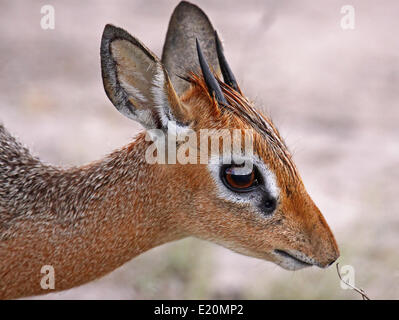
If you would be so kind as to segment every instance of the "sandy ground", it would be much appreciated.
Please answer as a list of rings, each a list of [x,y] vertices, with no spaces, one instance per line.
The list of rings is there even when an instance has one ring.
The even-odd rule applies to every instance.
[[[399,205],[397,200],[399,187],[399,90],[399,42],[397,38],[399,2],[393,0],[381,2],[369,0],[349,1],[356,9],[356,26],[354,30],[343,30],[340,25],[342,1],[252,1],[196,1],[206,12],[224,38],[226,53],[244,91],[261,108],[271,115],[291,149],[308,190],[334,231],[342,252],[340,263],[352,265],[356,271],[356,284],[366,290],[371,298],[399,298]],[[139,38],[160,56],[170,14],[178,1],[104,1],[0,1],[0,121],[45,161],[61,165],[78,165],[92,161],[129,142],[140,129],[139,125],[121,116],[108,101],[102,86],[99,57],[99,45],[104,24],[111,23],[123,27]],[[106,277],[87,285],[64,292],[43,296],[49,299],[72,298],[262,298],[332,298],[345,299],[360,298],[353,291],[341,289],[335,269],[312,269],[295,272],[285,271],[270,263],[242,256],[212,244],[194,239],[188,239],[150,250]],[[56,17],[55,31],[40,29],[40,7],[45,4],[54,4]]]

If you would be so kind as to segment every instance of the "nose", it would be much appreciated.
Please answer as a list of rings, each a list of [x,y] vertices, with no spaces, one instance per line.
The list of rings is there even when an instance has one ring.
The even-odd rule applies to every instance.
[[[324,248],[324,253],[330,252],[328,255],[324,256],[323,262],[321,264],[320,262],[320,267],[325,268],[327,268],[334,264],[336,262],[340,255],[338,247],[334,238],[334,240],[330,246],[330,248]]]
[[[317,209],[316,212],[317,221],[315,224],[314,220],[310,230],[310,237],[312,246],[312,250],[315,260],[319,262],[319,267],[326,268],[330,266],[339,258],[340,254],[338,245],[332,232],[326,221],[319,210],[315,207]]]
[[[327,267],[329,267],[333,264],[335,263],[338,258],[339,257],[335,258],[332,260],[330,260],[332,261],[328,263]]]
[[[311,242],[312,248],[311,250],[313,254],[314,259],[318,262],[318,266],[322,268],[327,268],[336,262],[340,255],[339,249],[336,241],[332,233],[328,227],[320,230],[318,234],[314,233],[313,238]]]

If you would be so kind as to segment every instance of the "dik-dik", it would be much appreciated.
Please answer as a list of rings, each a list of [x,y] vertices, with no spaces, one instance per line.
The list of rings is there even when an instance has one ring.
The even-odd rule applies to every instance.
[[[145,129],[133,142],[102,159],[81,167],[62,168],[44,164],[13,138],[4,127],[0,125],[0,298],[6,299],[48,293],[40,287],[42,265],[50,265],[55,269],[55,290],[63,290],[83,284],[105,275],[141,253],[161,244],[189,236],[208,240],[243,254],[274,262],[284,268],[294,270],[314,265],[324,268],[332,264],[340,254],[334,237],[321,213],[306,191],[297,169],[282,138],[270,119],[257,110],[243,93],[225,58],[221,42],[205,14],[198,7],[182,1],[172,15],[161,61],[145,45],[122,29],[109,25],[104,28],[101,44],[101,67],[105,92],[118,111],[129,118],[140,123]],[[147,133],[156,129],[168,138],[170,122],[181,132],[190,132],[199,135],[202,129],[224,130],[239,132],[243,139],[247,132],[251,132],[252,153],[241,156],[246,165],[233,161],[226,163],[207,146],[210,162],[184,163],[170,161],[149,163],[146,156],[153,143]],[[175,148],[182,144],[177,140]]]

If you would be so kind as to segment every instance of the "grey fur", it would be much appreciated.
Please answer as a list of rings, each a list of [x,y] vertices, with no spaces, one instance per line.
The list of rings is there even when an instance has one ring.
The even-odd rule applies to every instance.
[[[91,166],[65,169],[43,163],[37,158],[32,156],[28,150],[21,144],[0,124],[0,241],[12,236],[13,230],[9,229],[22,221],[33,220],[37,223],[49,223],[50,221],[67,226],[72,226],[83,217],[88,207],[94,203],[100,204],[100,189],[107,190],[107,195],[111,198],[114,191],[112,187],[119,178],[123,177],[131,181],[134,180],[134,170],[130,170],[131,166],[125,149],[116,151],[107,157]]]

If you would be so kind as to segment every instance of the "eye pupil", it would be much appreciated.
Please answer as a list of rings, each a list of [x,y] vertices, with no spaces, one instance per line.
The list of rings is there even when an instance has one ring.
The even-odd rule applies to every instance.
[[[244,192],[252,190],[258,183],[256,176],[255,169],[249,172],[245,172],[243,167],[233,166],[225,168],[223,175],[223,180],[229,188],[239,192]]]
[[[228,173],[226,174],[227,180],[231,185],[244,188],[250,186],[253,182],[254,178],[254,174],[252,171],[250,174],[244,175],[239,175],[232,173]]]

